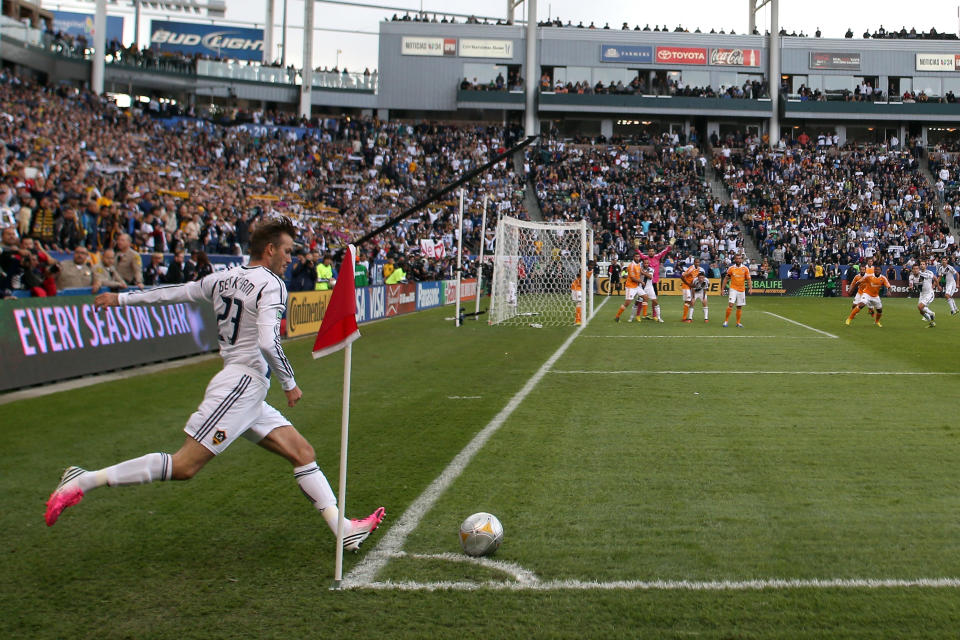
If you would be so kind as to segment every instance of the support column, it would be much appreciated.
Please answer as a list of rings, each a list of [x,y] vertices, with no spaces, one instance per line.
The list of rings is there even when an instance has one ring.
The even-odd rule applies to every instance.
[[[304,22],[302,83],[300,96],[299,115],[309,119],[311,115],[311,97],[313,74],[312,64],[313,60],[314,16],[314,0],[306,0],[305,5]]]
[[[506,23],[512,25],[514,22],[514,0],[506,0]]]
[[[94,45],[94,55],[91,67],[91,89],[96,95],[101,95],[104,90],[106,31],[106,0],[97,0],[95,10],[93,47]]]
[[[141,5],[141,0],[135,0],[134,3],[135,8],[134,25],[134,45],[139,51],[140,47],[139,35],[140,29]]]
[[[539,134],[539,126],[537,109],[539,84],[539,70],[537,50],[537,0],[526,0],[527,4],[526,47],[526,62],[525,66],[526,78],[525,135],[530,136]]]
[[[756,0],[748,0],[748,29],[747,34],[752,35],[756,27]]]
[[[769,143],[771,148],[777,145],[780,139],[779,106],[780,95],[779,94],[781,69],[780,58],[780,42],[778,18],[779,0],[770,0],[771,19],[768,54],[769,59],[768,82],[771,101],[771,112],[769,132]]]
[[[613,119],[602,119],[600,124],[601,134],[603,136],[609,141],[613,136]]]
[[[263,63],[268,64],[272,62],[274,38],[275,4],[274,0],[266,0],[265,24],[264,28],[263,49],[263,54],[262,59]]]

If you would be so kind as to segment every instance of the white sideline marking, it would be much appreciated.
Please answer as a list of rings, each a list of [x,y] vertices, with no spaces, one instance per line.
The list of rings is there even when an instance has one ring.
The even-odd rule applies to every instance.
[[[480,399],[483,397],[481,396],[460,396],[454,395],[452,396],[447,396],[448,399],[457,400],[465,400]]]
[[[747,334],[741,335],[651,335],[645,334],[643,335],[585,335],[584,338],[638,339],[778,339],[782,340],[795,339],[814,339],[818,340],[827,339],[816,336],[789,336],[767,335],[751,335]]]
[[[838,339],[838,336],[815,328],[774,313],[767,311],[763,312],[769,315],[775,317],[790,323],[807,329],[826,336],[833,339]]]
[[[914,376],[959,376],[960,372],[894,372],[872,371],[803,371],[795,370],[791,371],[785,370],[692,370],[688,371],[674,370],[553,370],[549,373],[560,374],[580,374],[623,375],[635,374],[650,375],[702,375],[709,374],[732,375],[851,375]]]
[[[428,583],[383,581],[364,584],[363,588],[382,590],[421,591],[470,591],[485,590],[519,591],[590,590],[694,591],[749,591],[803,589],[867,589],[944,588],[955,589],[960,588],[960,578],[918,578],[914,579],[767,579],[736,581],[675,581],[669,580],[637,581],[633,580],[604,582],[573,580],[559,580],[527,583],[515,582],[432,582]]]
[[[546,362],[542,365],[496,416],[470,441],[407,509],[376,545],[342,580],[344,589],[372,583],[378,572],[401,551],[407,538],[439,498],[463,471],[476,454],[506,421],[513,412],[533,390],[554,364],[566,351],[589,323],[592,317],[579,326]],[[596,309],[594,315],[608,301],[604,299]]]

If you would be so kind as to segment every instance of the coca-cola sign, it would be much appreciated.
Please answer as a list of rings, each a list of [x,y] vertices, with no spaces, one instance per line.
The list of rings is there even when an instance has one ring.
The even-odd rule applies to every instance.
[[[656,62],[663,64],[674,64],[707,65],[707,50],[703,48],[675,47],[658,47],[656,49]]]
[[[760,50],[754,49],[723,49],[715,48],[711,50],[709,62],[710,65],[727,66],[735,66],[760,67]]]

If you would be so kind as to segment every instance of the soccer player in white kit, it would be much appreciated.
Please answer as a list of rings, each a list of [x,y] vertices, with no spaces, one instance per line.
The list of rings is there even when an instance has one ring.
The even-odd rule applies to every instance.
[[[925,259],[914,264],[909,279],[909,283],[911,287],[918,287],[920,290],[917,308],[921,315],[928,323],[928,327],[932,328],[936,326],[935,319],[935,314],[929,306],[934,299],[935,295],[934,283],[936,276],[927,267]]]
[[[287,292],[281,277],[290,262],[296,229],[288,218],[280,217],[260,222],[251,236],[249,264],[209,275],[198,281],[121,294],[105,293],[95,298],[96,309],[127,304],[202,301],[212,302],[218,325],[220,352],[225,367],[209,382],[202,403],[185,424],[186,439],[176,454],[152,453],[95,471],[70,466],[64,471],[60,483],[48,500],[45,521],[51,527],[65,508],[78,504],[85,494],[98,487],[134,485],[158,481],[190,479],[241,435],[293,463],[294,476],[303,493],[321,513],[335,535],[340,515],[332,489],[316,462],[313,447],[278,411],[266,403],[270,371],[279,379],[290,408],[303,396],[280,342],[280,321],[286,306]],[[382,506],[364,519],[348,521],[344,538],[344,548],[353,551],[377,528],[386,513]]]
[[[943,282],[944,296],[949,306],[951,315],[956,315],[958,311],[957,305],[953,298],[958,289],[958,271],[948,262],[950,261],[945,255],[941,260],[941,264],[939,270],[939,274]]]

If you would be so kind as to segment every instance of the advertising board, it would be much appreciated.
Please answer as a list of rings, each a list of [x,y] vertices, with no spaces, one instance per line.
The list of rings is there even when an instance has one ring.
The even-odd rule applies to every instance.
[[[601,44],[600,49],[600,62],[607,62],[651,63],[653,60],[653,46],[647,46],[605,44]]]
[[[63,11],[52,11],[53,17],[53,33],[60,32],[75,37],[84,36],[92,47],[93,41],[93,32],[94,14]],[[123,42],[123,34],[124,18],[120,16],[107,16],[106,27],[106,42],[114,41]]]
[[[494,40],[461,38],[459,42],[459,54],[461,57],[511,59],[514,53],[512,40]]]
[[[861,65],[861,55],[857,53],[809,52],[809,69],[840,70],[859,70]]]
[[[439,282],[423,282],[417,284],[416,301],[416,309],[420,310],[440,306],[442,303],[442,293],[441,289],[443,283]]]
[[[288,296],[286,315],[287,337],[293,337],[314,334],[318,331],[333,291],[326,291],[311,291],[291,292]]]
[[[189,56],[196,54],[218,58],[226,58],[257,61],[263,58],[263,29],[223,26],[171,21],[151,20],[151,48],[162,53],[179,53]]]
[[[457,50],[457,38],[431,37],[403,37],[401,43],[401,54],[405,55],[442,57],[443,56],[456,56]]]
[[[707,65],[707,50],[702,48],[665,46],[657,46],[655,63],[667,64]]]
[[[0,362],[0,390],[21,387],[211,351],[218,348],[217,330],[212,305],[185,303],[114,307],[98,312],[94,309],[92,295],[62,297],[21,299],[0,304]]]
[[[710,53],[709,64],[719,66],[735,66],[760,67],[760,50],[756,49],[744,49],[736,48],[732,49],[722,48],[713,48]]]
[[[386,316],[389,317],[411,312],[416,310],[416,284],[412,283],[404,284],[386,285]]]

